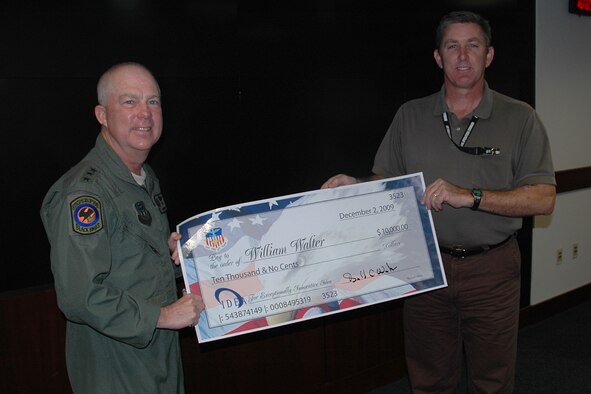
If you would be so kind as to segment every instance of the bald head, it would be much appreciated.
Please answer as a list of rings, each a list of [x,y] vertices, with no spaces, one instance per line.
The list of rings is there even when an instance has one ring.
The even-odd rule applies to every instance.
[[[97,88],[99,104],[95,106],[95,116],[101,126],[101,134],[106,142],[122,160],[132,173],[141,174],[141,168],[154,144],[158,141],[162,133],[163,121],[159,87],[152,73],[145,67],[136,63],[123,63],[112,67],[101,76]]]
[[[113,92],[113,76],[117,74],[117,72],[125,68],[134,68],[142,70],[150,75],[154,81],[158,90],[159,95],[160,93],[160,89],[156,80],[151,71],[141,64],[134,62],[127,62],[123,63],[120,63],[113,66],[103,73],[98,82],[97,87],[97,98],[100,105],[106,106],[108,102],[110,94]]]

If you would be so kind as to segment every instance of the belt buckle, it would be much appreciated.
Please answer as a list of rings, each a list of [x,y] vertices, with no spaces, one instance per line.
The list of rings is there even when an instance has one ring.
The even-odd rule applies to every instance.
[[[466,249],[463,247],[459,245],[455,245],[450,248],[450,253],[449,253],[452,257],[460,259],[464,259],[466,256]]]

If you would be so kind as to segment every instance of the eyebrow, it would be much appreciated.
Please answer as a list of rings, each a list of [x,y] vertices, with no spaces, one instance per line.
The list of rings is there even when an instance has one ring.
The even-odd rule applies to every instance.
[[[139,99],[140,97],[139,95],[131,93],[124,93],[118,96],[119,99],[124,98],[130,98]],[[160,99],[161,97],[158,93],[146,96],[146,100],[154,99],[155,98]]]
[[[483,42],[484,40],[477,36],[473,36],[475,37],[471,37],[464,41],[469,42]],[[458,43],[464,40],[453,39],[455,38],[451,38],[449,39],[448,39],[443,42],[444,44],[451,43]]]

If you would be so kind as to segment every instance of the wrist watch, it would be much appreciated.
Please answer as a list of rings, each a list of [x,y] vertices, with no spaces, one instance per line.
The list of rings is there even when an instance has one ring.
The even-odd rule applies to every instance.
[[[478,188],[473,188],[471,192],[474,202],[471,208],[473,210],[478,210],[483,194],[482,190]]]

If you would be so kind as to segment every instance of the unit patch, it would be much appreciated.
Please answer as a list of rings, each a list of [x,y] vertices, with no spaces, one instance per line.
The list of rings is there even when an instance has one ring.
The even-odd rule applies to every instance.
[[[100,231],[103,227],[101,204],[96,198],[89,196],[81,196],[70,202],[72,219],[72,227],[74,232],[85,235],[92,234]]]

